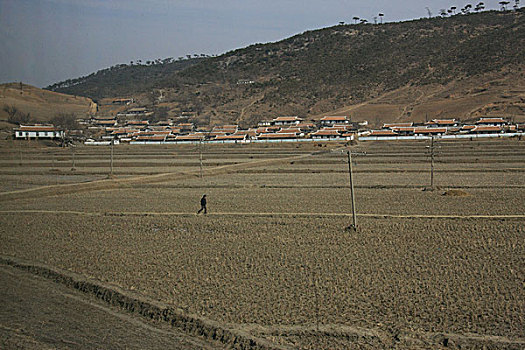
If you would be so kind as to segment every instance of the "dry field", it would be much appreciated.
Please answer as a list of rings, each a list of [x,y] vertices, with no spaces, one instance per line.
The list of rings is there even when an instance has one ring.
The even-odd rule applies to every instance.
[[[284,346],[303,349],[336,348],[496,348],[519,349],[525,347],[525,142],[516,140],[441,142],[435,169],[436,191],[422,191],[429,183],[429,165],[424,142],[360,143],[351,149],[362,154],[355,157],[355,174],[358,232],[345,230],[351,220],[346,157],[338,144],[300,144],[207,146],[203,148],[203,174],[200,178],[199,149],[194,146],[123,146],[115,148],[113,176],[109,178],[109,149],[105,147],[76,147],[74,170],[71,149],[47,148],[34,144],[3,143],[0,158],[1,200],[0,254],[35,261],[80,273],[142,294]],[[201,194],[207,193],[210,215],[195,216]]]

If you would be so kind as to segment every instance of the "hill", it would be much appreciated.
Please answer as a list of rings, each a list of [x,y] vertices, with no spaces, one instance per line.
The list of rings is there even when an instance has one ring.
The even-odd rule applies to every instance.
[[[416,120],[449,116],[465,119],[488,113],[506,113],[520,119],[525,113],[525,80],[523,72],[525,56],[524,10],[499,12],[492,11],[441,18],[422,19],[398,23],[341,25],[303,33],[275,43],[257,44],[216,57],[204,58],[176,71],[159,73],[140,86],[133,84],[135,77],[125,69],[105,72],[103,81],[97,78],[101,73],[77,80],[72,84],[59,83],[47,88],[51,90],[97,98],[132,95],[142,104],[163,104],[173,114],[192,112],[196,122],[202,124],[232,122],[249,125],[276,115],[300,115],[311,119],[324,114],[349,114],[355,119],[366,119],[377,123],[394,120]],[[127,69],[146,70],[150,68],[133,67]]]
[[[19,83],[8,83],[6,84],[0,84],[0,122],[2,127],[12,127],[14,124],[6,124],[9,115],[4,109],[4,107],[13,107],[20,113],[25,115],[29,114],[31,121],[43,123],[49,121],[58,114],[74,114],[80,117],[84,117],[96,113],[97,106],[90,98],[49,91],[25,84]]]

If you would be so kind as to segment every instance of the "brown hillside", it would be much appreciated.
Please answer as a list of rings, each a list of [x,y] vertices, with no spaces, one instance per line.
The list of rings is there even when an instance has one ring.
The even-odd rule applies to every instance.
[[[14,106],[23,113],[30,113],[32,119],[38,122],[45,122],[53,118],[56,114],[63,113],[72,113],[80,117],[84,117],[96,112],[97,107],[95,103],[89,98],[64,94],[41,89],[33,86],[19,83],[0,84],[0,121],[5,122],[8,118],[8,114],[2,109],[5,105],[10,106]]]
[[[358,121],[367,120],[374,127],[386,122],[397,122],[406,121],[421,122],[426,120],[454,118],[466,121],[483,117],[503,117],[519,122],[525,122],[525,75],[521,69],[507,72],[496,72],[464,79],[456,80],[444,85],[437,84],[420,86],[409,86],[398,89],[362,103],[348,106],[314,116],[314,118],[319,118],[325,115],[347,115]]]

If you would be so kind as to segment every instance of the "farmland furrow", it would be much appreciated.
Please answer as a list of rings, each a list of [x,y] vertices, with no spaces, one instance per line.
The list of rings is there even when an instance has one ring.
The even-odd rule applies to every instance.
[[[73,215],[96,216],[188,216],[196,216],[195,212],[101,212],[88,212],[60,210],[0,210],[0,214],[62,214]],[[402,215],[396,214],[366,213],[357,213],[357,217],[380,218],[386,219],[390,218],[413,219],[506,219],[525,219],[525,215],[515,214],[517,215],[435,215],[413,214]],[[284,212],[213,212],[205,215],[212,216],[240,216],[263,217],[351,217],[352,214],[342,213],[296,212],[298,213]]]
[[[124,186],[135,184],[141,184],[183,179],[199,176],[199,171],[196,170],[187,172],[165,173],[152,175],[131,177],[123,179],[110,179],[98,180],[90,182],[49,186],[45,186],[22,190],[6,192],[0,193],[0,201],[14,200],[18,199],[50,196],[81,192],[99,190],[120,188]],[[276,164],[297,160],[312,156],[312,154],[305,154],[301,155],[277,159],[268,159],[230,165],[224,165],[211,168],[203,169],[202,175],[211,176],[238,171],[240,169]]]

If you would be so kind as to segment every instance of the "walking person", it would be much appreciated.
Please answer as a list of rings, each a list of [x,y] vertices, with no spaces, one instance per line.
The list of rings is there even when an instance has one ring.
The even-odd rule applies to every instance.
[[[207,208],[206,206],[207,202],[206,198],[206,194],[204,194],[200,201],[201,207],[197,213],[197,215],[203,211],[204,211],[204,214],[207,214]]]

